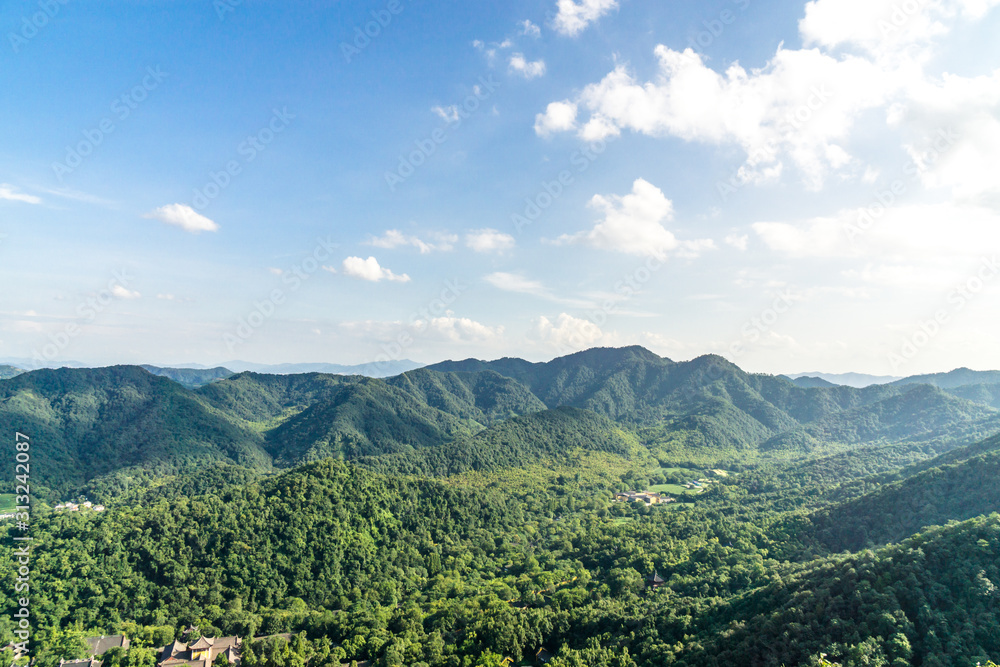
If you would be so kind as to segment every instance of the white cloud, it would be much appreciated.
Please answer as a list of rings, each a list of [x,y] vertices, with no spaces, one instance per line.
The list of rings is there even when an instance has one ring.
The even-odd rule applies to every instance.
[[[420,322],[426,327],[426,331],[452,342],[486,342],[495,340],[501,337],[504,330],[504,326],[492,327],[467,318],[461,318],[450,316],[433,318]]]
[[[487,282],[501,290],[548,297],[549,293],[541,282],[529,279],[519,274],[503,272],[496,272],[483,277]]]
[[[483,228],[468,232],[465,237],[465,242],[466,246],[477,252],[500,252],[514,248],[515,244],[515,238],[510,235],[491,228]]]
[[[16,201],[33,204],[40,204],[42,199],[36,196],[21,193],[17,192],[15,187],[9,184],[0,184],[0,200]]]
[[[561,313],[554,322],[543,316],[538,319],[533,333],[541,340],[562,350],[568,349],[577,350],[593,347],[604,335],[600,328],[591,321],[574,317],[566,313]]]
[[[858,48],[887,63],[898,64],[904,57],[916,61],[927,60],[926,46],[946,35],[957,20],[973,21],[979,19],[992,7],[998,4],[998,0],[922,0],[904,3],[893,0],[814,0],[806,4],[804,17],[799,24],[800,34],[807,45],[817,44],[828,48],[849,47]]]
[[[509,67],[511,71],[521,75],[525,78],[530,80],[544,75],[546,68],[545,64],[543,60],[533,61],[527,61],[522,53],[513,53],[509,61]]]
[[[436,234],[434,243],[426,242],[415,236],[404,234],[398,230],[388,230],[380,237],[373,237],[368,241],[369,245],[386,249],[391,249],[403,246],[412,246],[417,248],[421,254],[427,254],[435,250],[442,251],[451,251],[458,239],[457,235],[445,234]]]
[[[520,34],[524,36],[538,37],[542,34],[540,28],[529,20],[525,20],[519,23],[520,28]]]
[[[141,294],[136,291],[127,289],[127,288],[120,284],[116,284],[111,287],[110,292],[114,297],[125,300],[131,300],[140,298]]]
[[[534,127],[536,133],[541,136],[547,136],[555,132],[569,131],[576,128],[576,118],[578,110],[577,104],[567,100],[560,102],[553,102],[548,104],[545,113],[536,115],[536,121]]]
[[[891,108],[890,123],[902,128],[908,139],[905,148],[920,171],[922,183],[929,188],[950,188],[954,197],[967,202],[1000,204],[1000,180],[996,176],[1000,171],[1000,68],[988,76],[968,78],[946,74],[937,80],[922,82],[913,86],[907,100]]]
[[[712,239],[697,239],[693,240],[680,241],[675,253],[677,257],[688,259],[694,259],[701,256],[704,252],[718,248]]]
[[[958,24],[975,22],[1000,0],[923,0],[906,4],[893,0],[815,0],[808,3],[798,29],[807,48],[791,49],[780,46],[764,67],[749,70],[734,62],[722,72],[713,71],[691,48],[680,53],[662,45],[654,49],[660,65],[656,77],[643,81],[622,63],[600,81],[586,86],[576,98],[560,102],[536,117],[535,130],[540,135],[572,130],[590,142],[627,130],[655,137],[676,137],[690,142],[740,146],[748,157],[739,172],[739,182],[758,184],[779,179],[785,162],[795,165],[807,189],[820,189],[831,173],[872,183],[879,170],[861,164],[850,151],[858,121],[869,111],[880,111],[895,135],[886,133],[886,140],[919,153],[941,128],[955,128],[963,138],[945,158],[924,173],[927,187],[951,187],[955,196],[970,202],[989,202],[1000,206],[1000,182],[991,176],[1000,170],[1000,69],[986,76],[968,77],[927,71],[936,61],[941,40]]]
[[[570,36],[574,36],[580,33],[589,25],[618,6],[617,0],[581,0],[577,3],[573,0],[557,0],[557,6],[558,12],[554,20],[554,27],[559,33]]]
[[[401,334],[405,333],[415,338],[452,343],[494,342],[503,337],[504,326],[492,327],[468,318],[458,317],[449,312],[441,316],[414,320],[408,323],[397,321],[382,321],[372,320],[343,322],[338,325],[340,329],[352,336],[381,342],[398,341]]]
[[[460,120],[460,116],[457,105],[449,105],[448,107],[436,106],[432,107],[431,111],[437,115],[448,124],[456,123]]]
[[[348,276],[372,282],[378,282],[384,280],[399,282],[406,282],[410,281],[410,277],[406,274],[396,275],[391,270],[381,267],[375,257],[371,256],[366,259],[351,256],[345,259],[342,264],[341,271]]]
[[[780,48],[765,68],[748,71],[734,63],[722,75],[710,69],[692,49],[678,52],[661,45],[655,49],[660,69],[657,80],[642,83],[622,64],[600,82],[586,86],[577,100],[568,103],[587,108],[591,116],[579,133],[585,139],[594,140],[613,135],[625,129],[657,137],[673,136],[687,140],[719,145],[733,143],[742,147],[748,156],[745,180],[759,179],[758,170],[775,168],[784,153],[804,171],[809,185],[818,187],[826,170],[842,166],[852,159],[838,142],[846,140],[857,114],[882,103],[893,86],[882,71],[867,60],[849,56],[839,60],[815,50],[791,50]],[[577,124],[540,124],[550,132],[575,129]]]
[[[177,226],[191,233],[198,234],[204,231],[217,231],[220,227],[213,221],[193,210],[190,206],[183,204],[169,204],[156,209],[142,217],[149,219],[155,219],[167,224]]]
[[[560,242],[583,242],[594,247],[636,255],[663,258],[672,251],[679,250],[680,255],[690,257],[715,246],[710,240],[700,240],[681,243],[662,223],[674,220],[673,203],[658,188],[643,179],[637,179],[633,184],[632,192],[624,196],[613,195],[607,196],[595,195],[589,204],[603,213],[604,217],[593,229],[573,235],[565,235],[559,238]]]
[[[732,232],[725,237],[724,241],[726,244],[743,251],[747,250],[749,236],[746,234],[740,234],[736,232]]]
[[[793,258],[823,257],[860,258],[884,262],[948,262],[956,260],[973,261],[984,253],[984,249],[1000,247],[1000,214],[988,208],[950,203],[937,204],[881,206],[877,205],[842,210],[831,216],[820,216],[796,222],[759,222],[752,225],[753,230],[771,250]]]

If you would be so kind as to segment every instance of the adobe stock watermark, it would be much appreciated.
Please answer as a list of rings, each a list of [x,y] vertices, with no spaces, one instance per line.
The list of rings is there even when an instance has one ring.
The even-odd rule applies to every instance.
[[[318,238],[312,251],[288,270],[281,272],[281,282],[283,286],[272,289],[265,298],[254,301],[250,311],[238,320],[232,332],[223,333],[222,339],[229,352],[234,353],[237,347],[250,339],[286,302],[288,295],[295,292],[319,270],[332,256],[333,251],[339,246],[328,238]]]
[[[75,312],[77,319],[68,323],[59,331],[48,334],[48,341],[40,348],[34,348],[32,352],[32,370],[43,368],[46,363],[54,361],[83,331],[83,326],[94,321],[117,300],[136,298],[138,294],[128,288],[135,278],[124,268],[112,272],[112,277],[103,288],[94,294],[88,296],[78,304]]]
[[[874,200],[859,210],[857,220],[852,224],[845,225],[844,231],[851,243],[872,228],[908,190],[907,179],[896,177],[887,188],[878,190],[874,196]],[[902,168],[903,175],[911,181],[915,180],[931,166],[937,162],[961,137],[951,127],[937,130],[930,144],[930,149],[919,156],[919,160],[911,159]]]
[[[705,29],[700,31],[694,36],[689,39],[689,46],[693,51],[700,53],[714,43],[724,32],[727,26],[732,25],[750,5],[750,0],[731,0],[741,14],[737,14],[729,9],[722,9],[716,18],[702,21],[702,25]]]
[[[903,0],[903,2],[892,4],[892,10],[887,18],[879,19],[876,24],[883,39],[885,39],[898,32],[915,16],[921,11],[926,4],[928,0]]]
[[[437,152],[438,148],[448,140],[449,134],[457,129],[478,110],[495,92],[501,85],[491,74],[486,77],[479,77],[478,84],[473,86],[473,93],[467,96],[461,103],[437,110],[446,123],[432,131],[429,136],[414,141],[414,149],[406,154],[400,154],[396,170],[384,172],[384,179],[391,192],[395,192],[397,188],[407,180]]]
[[[402,329],[393,340],[381,345],[382,352],[375,357],[374,362],[381,372],[385,370],[391,362],[401,360],[403,355],[418,339],[419,335],[425,333],[430,327],[434,319],[447,315],[452,305],[469,289],[469,285],[464,283],[462,278],[453,278],[444,281],[444,285],[439,294],[433,298],[425,305],[415,310],[407,320],[409,329]]]
[[[114,99],[110,105],[110,111],[115,116],[103,118],[94,128],[82,130],[83,139],[73,146],[66,146],[66,154],[63,162],[53,162],[52,167],[54,174],[61,183],[66,175],[72,173],[83,163],[84,159],[93,153],[117,127],[116,120],[120,123],[129,117],[138,107],[169,75],[158,66],[146,68],[146,73],[138,84]]]
[[[270,120],[255,133],[246,137],[235,149],[239,159],[231,159],[218,171],[210,171],[207,182],[200,188],[195,188],[191,204],[195,209],[202,211],[230,185],[235,177],[241,174],[245,166],[255,160],[275,139],[280,134],[286,130],[290,123],[296,116],[288,111],[286,106],[279,110],[273,108]]]
[[[604,154],[607,148],[607,143],[603,140],[596,140],[571,154],[569,163],[572,168],[563,169],[551,180],[542,180],[537,193],[524,199],[525,205],[521,211],[511,214],[511,222],[516,232],[520,234],[525,228],[537,222],[544,212],[548,210],[564,193],[571,186],[576,182],[577,175],[586,172],[599,157]]]
[[[982,292],[985,288],[1000,272],[1000,264],[995,254],[989,257],[982,257],[978,269],[964,281],[953,287],[946,296],[947,307],[937,309],[931,317],[921,321],[912,333],[904,338],[886,357],[894,372],[917,356],[940,332],[954,314],[962,310]]]
[[[14,53],[18,54],[20,50],[39,34],[60,11],[62,6],[68,4],[69,0],[40,0],[37,4],[40,10],[34,14],[22,16],[20,29],[16,32],[8,32],[8,40]]]
[[[392,22],[394,17],[402,13],[404,7],[399,0],[389,0],[383,9],[371,10],[370,14],[372,19],[361,25],[353,27],[353,38],[351,42],[341,42],[340,47],[341,52],[348,64],[382,34],[383,30],[387,28]]]

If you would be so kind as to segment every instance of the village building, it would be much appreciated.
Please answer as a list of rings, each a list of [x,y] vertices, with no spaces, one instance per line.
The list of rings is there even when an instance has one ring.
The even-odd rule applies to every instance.
[[[74,660],[67,661],[65,660],[60,660],[60,667],[102,667],[102,662],[93,658],[86,658],[88,659]]]
[[[219,655],[223,655],[229,664],[236,664],[240,662],[241,656],[241,641],[237,636],[214,638],[202,637],[189,645],[176,640],[161,649],[157,666],[162,667],[210,667]]]
[[[628,491],[626,492],[620,492],[615,494],[615,500],[619,502],[643,502],[648,505],[673,502],[674,499],[655,492],[638,492]]]
[[[128,649],[130,645],[130,641],[125,635],[117,634],[117,635],[88,637],[84,640],[88,647],[91,658],[99,657],[112,648],[119,648]]]
[[[647,589],[655,590],[662,586],[666,584],[666,581],[660,577],[655,570],[652,576],[647,577],[645,581]]]

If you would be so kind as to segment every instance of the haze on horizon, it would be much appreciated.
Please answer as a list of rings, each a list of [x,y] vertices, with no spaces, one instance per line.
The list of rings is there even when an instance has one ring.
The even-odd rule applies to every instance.
[[[626,0],[549,0],[481,6],[449,1],[426,6],[396,0],[299,6],[223,0],[219,2],[52,4],[42,19],[38,2],[14,2],[0,9],[3,90],[18,91],[0,131],[0,271],[5,289],[0,311],[0,357],[87,363],[218,364],[230,360],[356,364],[389,358],[433,361],[510,356],[540,361],[587,348],[637,344],[677,361],[714,352],[755,373],[852,372],[901,376],[959,368],[999,369],[998,323],[1000,212],[1000,0],[820,0],[769,5],[742,0],[657,4]]]

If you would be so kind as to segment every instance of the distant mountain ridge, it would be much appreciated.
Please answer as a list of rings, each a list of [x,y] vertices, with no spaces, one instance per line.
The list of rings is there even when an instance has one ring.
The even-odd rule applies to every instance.
[[[390,377],[423,367],[424,364],[407,359],[397,360],[378,361],[352,365],[348,365],[329,363],[297,363],[263,364],[235,360],[226,362],[220,365],[236,372],[250,371],[260,373],[280,374],[325,373],[343,375],[360,375],[379,378]]]
[[[899,376],[885,376],[851,372],[845,373],[806,372],[802,373],[785,374],[783,375],[793,381],[802,378],[817,378],[836,385],[849,386],[857,388],[862,388],[873,385],[880,384],[888,384],[903,379]]]
[[[865,445],[934,442],[936,453],[1000,432],[1000,411],[929,385],[876,385],[861,389],[844,386],[804,388],[783,377],[748,373],[716,354],[677,363],[637,346],[621,348],[595,348],[538,364],[518,359],[448,361],[383,379],[358,375],[229,373],[228,369],[169,369],[128,366],[31,371],[0,383],[0,427],[27,429],[49,443],[37,483],[66,489],[131,468],[165,474],[195,466],[227,463],[265,471],[330,457],[349,459],[408,453],[462,442],[517,417],[572,407],[561,422],[584,419],[579,411],[593,412],[634,436],[652,452],[670,452],[708,462],[803,457],[822,447],[831,452]],[[506,442],[514,458],[535,450]]]

